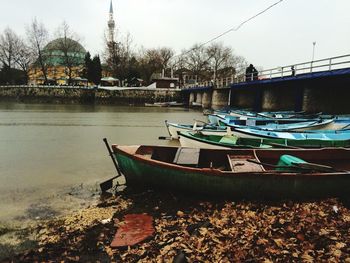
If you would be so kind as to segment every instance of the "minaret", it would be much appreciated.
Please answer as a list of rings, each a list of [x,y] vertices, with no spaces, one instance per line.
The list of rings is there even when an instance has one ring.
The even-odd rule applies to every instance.
[[[113,16],[113,9],[112,0],[111,0],[110,4],[109,17],[108,23],[109,33],[109,37],[108,41],[113,43],[114,41],[115,22]]]

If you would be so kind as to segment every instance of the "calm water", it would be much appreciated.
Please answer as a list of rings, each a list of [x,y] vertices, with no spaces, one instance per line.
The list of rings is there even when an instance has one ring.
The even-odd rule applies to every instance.
[[[60,213],[77,207],[77,205],[86,205],[91,198],[99,183],[115,175],[115,170],[101,138],[107,137],[110,143],[125,144],[171,144],[167,141],[158,140],[158,136],[168,136],[163,120],[185,123],[193,123],[193,119],[205,119],[201,112],[179,108],[120,107],[114,106],[51,105],[50,105],[0,103],[0,221],[32,219],[46,217],[49,210],[51,214]]]

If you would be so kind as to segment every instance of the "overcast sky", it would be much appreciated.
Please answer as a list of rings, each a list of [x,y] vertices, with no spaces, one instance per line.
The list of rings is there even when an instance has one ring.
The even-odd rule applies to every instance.
[[[310,61],[312,57],[313,42],[316,41],[315,52],[315,60],[339,55],[350,54],[350,0],[284,0],[273,8],[246,24],[236,32],[231,32],[218,40],[225,45],[233,48],[235,53],[246,58],[248,62],[265,69],[302,62]],[[203,43],[224,32],[263,10],[279,0],[148,0],[113,0],[115,23],[122,36],[129,32],[132,37],[135,47],[143,46],[147,48],[167,46],[173,48],[176,53],[189,48],[196,43]],[[35,17],[46,25],[47,29],[53,34],[56,28],[64,21],[79,35],[82,45],[93,54],[102,52],[104,43],[103,36],[107,26],[108,15],[110,0],[0,0],[0,29],[1,33],[7,26],[20,35],[25,35],[25,28]]]

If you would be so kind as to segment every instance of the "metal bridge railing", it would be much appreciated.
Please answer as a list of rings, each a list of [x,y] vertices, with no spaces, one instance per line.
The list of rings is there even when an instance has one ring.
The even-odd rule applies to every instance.
[[[328,71],[337,69],[348,68],[350,67],[350,54],[323,59],[316,60],[300,63],[288,65],[260,71],[255,77],[253,74],[247,75],[244,73],[226,78],[220,78],[215,81],[215,83],[207,81],[194,84],[190,85],[186,85],[185,89],[186,88],[198,87],[213,86],[217,88],[222,88],[230,86],[231,84],[242,83],[247,81],[278,78],[290,76],[295,76],[303,74],[324,71]],[[244,68],[241,72],[246,70]]]
[[[303,74],[324,71],[328,71],[337,69],[346,68],[350,67],[350,54],[348,55],[338,56],[329,58],[311,61],[295,64],[264,70],[259,72],[258,79],[269,79],[289,76],[293,76]],[[252,73],[251,75],[247,76],[244,75],[244,81],[240,75],[240,78],[236,78],[237,81],[234,83],[238,83],[255,79]]]

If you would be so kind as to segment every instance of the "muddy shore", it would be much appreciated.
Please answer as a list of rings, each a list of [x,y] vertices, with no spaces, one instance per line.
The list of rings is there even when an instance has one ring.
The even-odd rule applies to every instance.
[[[115,195],[104,195],[97,204],[65,216],[55,217],[21,229],[0,229],[0,236],[12,232],[22,238],[21,248],[2,262],[33,262],[37,261],[72,262],[193,262],[299,262],[350,262],[350,211],[342,200],[334,199],[294,201],[288,200],[276,201],[212,200],[176,193],[160,193],[152,190],[128,189]],[[154,235],[136,246],[117,249],[111,249],[110,244],[124,216],[133,213],[146,213],[152,216],[155,229]],[[26,242],[30,248],[26,250]]]

